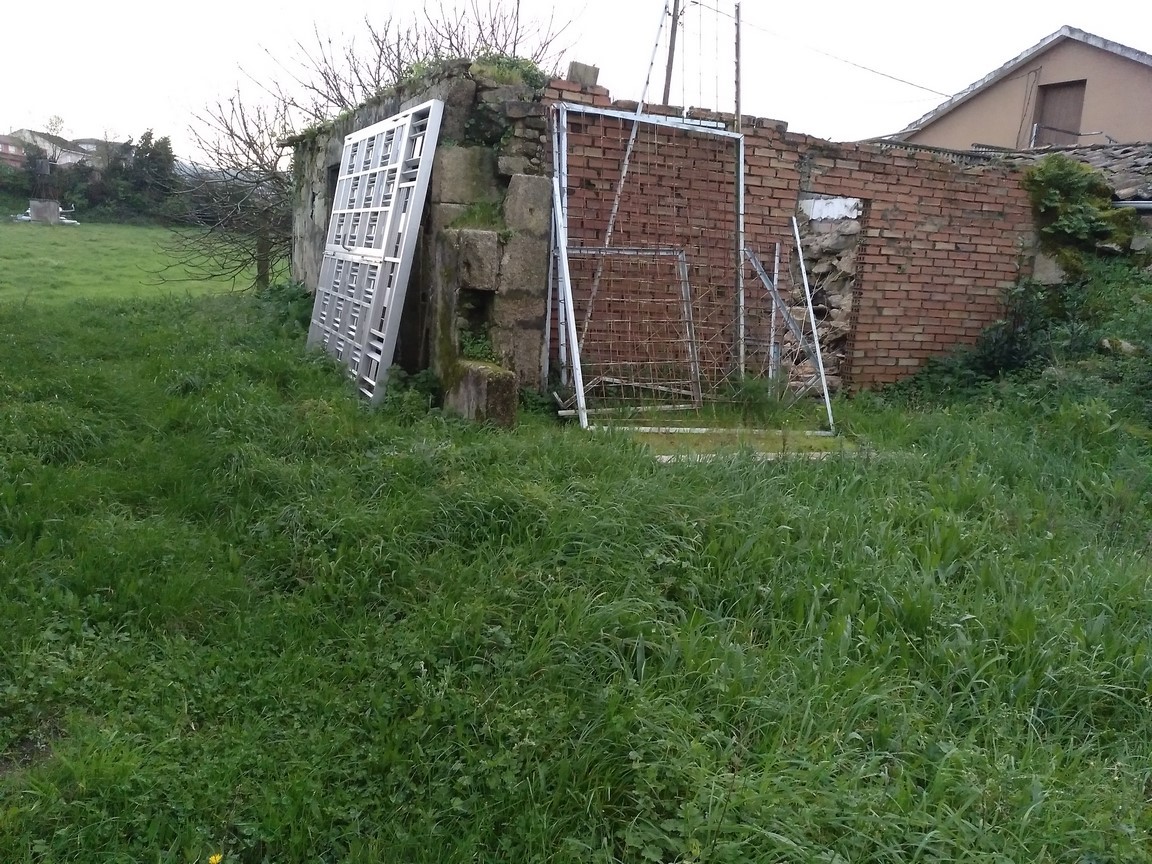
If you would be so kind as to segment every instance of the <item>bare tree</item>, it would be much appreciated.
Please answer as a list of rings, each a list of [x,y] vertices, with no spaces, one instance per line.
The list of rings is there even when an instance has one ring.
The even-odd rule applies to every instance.
[[[442,0],[438,6],[425,5],[423,17],[409,24],[392,17],[378,23],[366,19],[364,39],[340,45],[314,31],[316,45],[297,44],[297,59],[282,81],[264,82],[252,79],[263,91],[266,104],[256,105],[238,91],[226,101],[218,102],[196,117],[199,127],[191,129],[196,144],[205,156],[205,166],[193,166],[187,173],[175,250],[180,269],[187,270],[192,278],[223,278],[263,287],[282,273],[291,255],[291,212],[293,189],[288,157],[278,144],[302,127],[318,124],[357,107],[448,59],[520,57],[550,70],[559,62],[558,40],[566,28],[547,21],[523,20],[519,0],[469,0],[447,7]]]
[[[282,103],[247,105],[238,91],[226,101],[219,101],[197,116],[199,126],[192,129],[193,140],[207,162],[185,167],[178,195],[179,203],[172,249],[178,262],[164,277],[173,280],[179,271],[187,271],[186,279],[227,278],[235,283],[265,287],[283,272],[291,254],[291,209],[292,185],[287,156],[277,143],[291,131],[288,107]]]
[[[47,134],[47,144],[46,151],[50,162],[54,163],[58,163],[62,148],[61,141],[63,140],[62,135],[64,128],[64,120],[58,115],[53,115],[48,120],[45,127],[45,131]]]
[[[569,23],[558,24],[554,15],[546,19],[523,19],[520,0],[471,0],[453,6],[426,4],[421,19],[406,23],[393,17],[378,22],[365,18],[363,39],[339,45],[314,30],[314,44],[297,43],[295,64],[284,68],[289,80],[277,84],[269,91],[308,123],[321,122],[337,114],[354,108],[440,61],[460,58],[516,57],[528,60],[550,73],[556,70],[563,52],[558,44]]]

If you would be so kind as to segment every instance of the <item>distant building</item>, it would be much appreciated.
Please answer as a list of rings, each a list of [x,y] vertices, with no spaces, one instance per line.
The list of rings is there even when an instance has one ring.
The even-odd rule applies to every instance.
[[[104,169],[115,157],[130,158],[134,150],[132,142],[120,142],[94,138],[74,139],[71,143],[73,149],[87,154],[87,162],[96,168]]]
[[[24,141],[14,136],[0,135],[0,164],[16,169],[22,168],[24,164]]]
[[[78,148],[71,142],[59,136],[28,129],[20,129],[12,133],[12,137],[19,139],[25,143],[33,145],[44,151],[50,161],[60,165],[78,164],[89,161],[91,155]]]
[[[964,150],[982,146],[1015,150],[1054,145],[1065,146],[1152,141],[1152,55],[1066,25],[889,138],[919,145]]]

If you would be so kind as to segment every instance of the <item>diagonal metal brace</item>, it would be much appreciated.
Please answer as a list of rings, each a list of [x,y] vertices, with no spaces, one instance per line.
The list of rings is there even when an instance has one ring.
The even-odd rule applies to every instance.
[[[745,248],[744,253],[764,285],[770,293],[775,301],[787,328],[797,340],[802,350],[816,368],[820,368],[820,364],[813,346],[805,339],[802,329],[789,310],[789,306],[780,295],[776,286],[765,270],[757,255],[749,248]]]

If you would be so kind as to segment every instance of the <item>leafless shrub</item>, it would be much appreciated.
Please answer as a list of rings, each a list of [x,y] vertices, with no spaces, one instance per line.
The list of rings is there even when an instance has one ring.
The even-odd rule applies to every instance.
[[[522,18],[520,0],[470,0],[455,4],[426,5],[422,17],[409,23],[392,16],[378,23],[366,18],[362,39],[340,44],[314,30],[314,45],[299,43],[293,65],[279,64],[286,77],[272,81],[252,80],[264,94],[259,104],[239,91],[198,114],[192,134],[204,161],[186,175],[174,248],[178,264],[168,275],[185,269],[191,278],[228,278],[239,284],[265,286],[280,275],[290,258],[293,184],[289,169],[290,159],[279,143],[303,127],[323,123],[370,100],[439,61],[462,58],[515,57],[530,60],[546,71],[554,71],[560,60],[559,40],[567,27],[554,21]]]
[[[564,50],[558,45],[569,24],[557,24],[554,14],[546,19],[530,19],[522,17],[520,0],[472,0],[458,5],[426,5],[421,19],[407,23],[392,16],[380,22],[365,18],[363,39],[339,44],[315,31],[313,44],[298,43],[295,66],[282,65],[289,78],[269,90],[307,123],[321,122],[361,104],[396,85],[417,70],[441,60],[493,56],[519,57],[531,61],[548,73],[556,70]]]
[[[192,131],[194,141],[205,160],[187,170],[177,193],[176,227],[171,247],[179,264],[171,269],[166,278],[176,278],[173,273],[187,270],[187,278],[231,279],[236,284],[264,287],[283,271],[291,253],[291,199],[293,191],[288,156],[277,144],[290,130],[289,107],[275,101],[267,105],[246,105],[239,91],[226,100],[216,102],[196,117],[198,124]]]

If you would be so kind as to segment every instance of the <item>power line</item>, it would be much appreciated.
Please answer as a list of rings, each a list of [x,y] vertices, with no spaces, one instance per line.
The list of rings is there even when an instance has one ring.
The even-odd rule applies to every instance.
[[[953,94],[945,93],[855,62],[798,41],[777,32],[751,22],[744,21],[743,26],[758,30],[771,36],[784,40],[821,55],[853,67],[944,98],[950,98]],[[696,0],[690,0],[690,5],[697,5],[728,17],[735,21],[735,15],[718,8]]]

